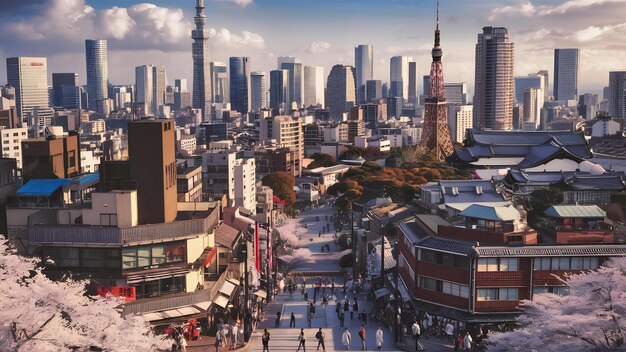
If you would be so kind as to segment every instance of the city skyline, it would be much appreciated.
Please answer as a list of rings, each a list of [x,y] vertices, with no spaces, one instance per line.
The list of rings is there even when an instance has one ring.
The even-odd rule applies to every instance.
[[[251,70],[271,72],[277,56],[295,56],[306,65],[324,66],[327,73],[334,64],[354,64],[354,46],[365,43],[374,45],[374,78],[388,81],[389,58],[398,55],[413,56],[417,62],[418,75],[428,74],[431,22],[426,20],[432,13],[432,3],[397,0],[384,3],[347,1],[336,5],[329,1],[319,1],[313,5],[301,2],[229,0],[206,1],[207,26],[211,35],[211,61],[226,61],[231,56],[251,56]],[[121,84],[131,83],[135,66],[146,64],[163,65],[171,72],[170,78],[192,78],[189,37],[193,24],[194,2],[177,3],[178,8],[167,8],[168,2],[156,1],[152,4],[123,1],[71,0],[61,7],[59,0],[29,0],[14,4],[0,4],[0,18],[10,19],[1,26],[6,34],[0,41],[0,56],[47,56],[51,72],[71,72],[73,60],[84,59],[84,38],[101,37],[109,41],[109,75],[112,83]],[[473,56],[465,53],[472,52],[476,37],[483,26],[506,26],[516,47],[516,76],[553,68],[553,48],[581,48],[580,92],[600,92],[608,83],[608,71],[622,70],[626,55],[619,41],[607,46],[606,41],[619,36],[625,29],[623,0],[517,1],[496,2],[480,0],[469,4],[446,0],[441,4],[446,38],[450,38],[446,57],[448,82],[470,82],[469,91],[473,92]],[[292,12],[320,11],[326,15],[320,21],[309,21],[306,16],[286,16]],[[270,20],[271,16],[279,16],[284,19],[278,27]],[[342,18],[346,6],[354,16]],[[78,70],[82,85],[85,76]],[[0,76],[5,76],[5,68],[1,68]],[[533,60],[524,59],[532,54]],[[346,26],[354,30],[345,31]]]

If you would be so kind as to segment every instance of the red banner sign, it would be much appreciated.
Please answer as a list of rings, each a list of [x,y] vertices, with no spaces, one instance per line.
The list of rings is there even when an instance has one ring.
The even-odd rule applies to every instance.
[[[126,287],[118,286],[98,286],[97,289],[97,294],[102,297],[105,297],[109,295],[116,297],[124,297],[126,302],[131,302],[136,300],[136,287],[132,286],[124,286]]]

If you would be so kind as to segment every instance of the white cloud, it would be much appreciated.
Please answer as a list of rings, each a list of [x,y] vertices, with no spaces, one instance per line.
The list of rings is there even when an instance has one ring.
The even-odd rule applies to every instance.
[[[112,8],[103,10],[98,19],[98,27],[102,29],[104,36],[114,38],[120,40],[124,38],[132,29],[136,24],[134,20],[130,16],[126,8],[121,8],[116,6]]]
[[[557,6],[552,7],[546,6],[543,10],[539,12],[539,15],[548,15],[556,13],[560,14],[564,14],[571,10],[588,7],[597,6],[604,4],[613,3],[625,3],[626,0],[571,0],[563,3]]]
[[[502,15],[512,16],[519,15],[527,17],[534,15],[536,11],[535,7],[530,1],[526,1],[517,5],[512,5],[506,6],[492,10],[489,17],[490,22],[495,20]]]
[[[621,24],[604,26],[600,27],[596,26],[590,26],[584,29],[575,32],[571,37],[571,38],[580,43],[583,43],[593,41],[599,41],[607,43],[611,42],[616,43],[621,43],[621,39],[626,33],[626,22]],[[611,38],[618,40],[617,42],[611,40]]]
[[[233,48],[248,48],[259,49],[264,48],[265,44],[264,38],[259,34],[248,31],[243,31],[241,35],[231,33],[228,29],[224,28],[219,29],[211,28],[209,31],[210,36],[213,41],[222,46]]]
[[[542,5],[536,6],[529,0],[525,0],[516,5],[509,5],[492,10],[488,18],[491,22],[501,17],[513,17],[520,16],[525,17],[538,16],[561,15],[574,10],[602,6],[600,5],[626,3],[626,0],[569,0],[555,6]]]
[[[230,0],[233,2],[238,5],[242,7],[244,7],[253,3],[253,1],[251,0]]]
[[[310,43],[308,51],[315,54],[318,53],[324,53],[328,51],[331,46],[328,42],[322,41],[314,41]]]

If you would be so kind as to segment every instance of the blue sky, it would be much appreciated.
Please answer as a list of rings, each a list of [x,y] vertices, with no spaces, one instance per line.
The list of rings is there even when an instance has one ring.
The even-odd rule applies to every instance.
[[[296,55],[304,64],[325,66],[327,74],[332,65],[338,63],[352,64],[354,60],[354,45],[368,43],[374,45],[375,61],[375,79],[389,80],[389,57],[397,55],[410,55],[418,62],[418,75],[428,74],[434,26],[435,0],[307,0],[206,0],[207,27],[212,28],[211,55],[214,60],[227,61],[228,56],[251,56],[252,70],[267,71],[275,68],[277,56]],[[179,77],[191,79],[191,34],[195,0],[146,1],[122,0],[4,0],[0,4],[0,59],[11,56],[46,56],[49,60],[49,72],[77,72],[84,83],[85,68],[83,51],[85,38],[105,38],[109,40],[109,69],[111,83],[132,83],[134,79],[134,66],[149,63],[167,66],[169,81]],[[608,81],[608,70],[626,70],[626,0],[441,0],[441,18],[445,79],[450,82],[466,81],[473,87],[474,47],[477,35],[483,26],[506,26],[516,47],[516,75],[524,75],[542,69],[553,71],[553,49],[557,47],[578,47],[582,49],[581,60],[580,91],[598,92]],[[0,84],[5,81],[5,66],[0,64]]]

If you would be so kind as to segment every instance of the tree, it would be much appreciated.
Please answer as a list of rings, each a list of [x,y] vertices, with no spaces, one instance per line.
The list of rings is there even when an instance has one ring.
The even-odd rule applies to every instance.
[[[626,258],[614,258],[598,269],[568,276],[562,281],[569,286],[569,296],[560,296],[549,293],[536,294],[533,301],[524,300],[520,303],[525,312],[517,319],[524,327],[515,331],[504,333],[492,333],[488,339],[488,351],[610,351],[626,349]]]
[[[292,207],[296,200],[296,196],[294,191],[295,181],[294,177],[290,174],[286,172],[277,172],[269,174],[262,179],[262,184],[271,188],[273,192],[273,194],[286,202],[285,206],[288,208]]]
[[[315,153],[311,155],[311,157],[314,161],[312,162],[308,165],[308,169],[312,169],[320,167],[327,167],[336,165],[334,158],[330,155],[323,153]]]
[[[112,298],[90,297],[85,295],[85,282],[68,279],[60,282],[49,280],[38,266],[40,260],[18,256],[13,249],[9,248],[3,237],[0,237],[0,323],[0,351],[164,351],[170,349],[172,341],[154,335],[146,321],[138,316],[130,316],[122,317],[117,308],[122,301]]]

